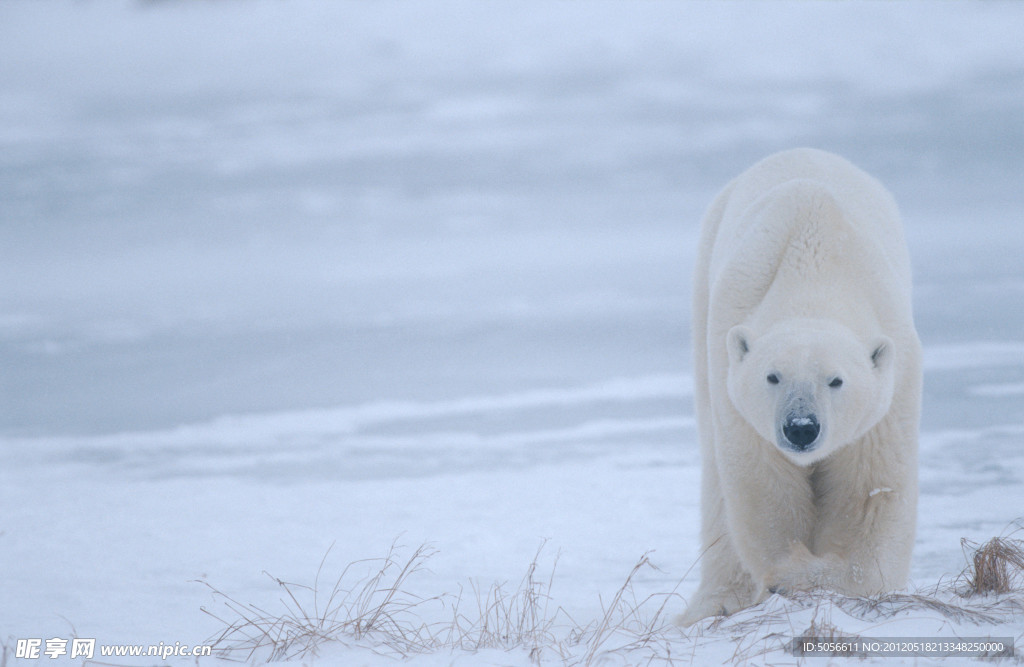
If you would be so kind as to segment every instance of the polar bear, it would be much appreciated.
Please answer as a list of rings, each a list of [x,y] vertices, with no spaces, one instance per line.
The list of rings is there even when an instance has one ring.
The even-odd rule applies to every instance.
[[[922,378],[920,345],[912,317],[909,259],[895,202],[879,182],[839,156],[813,149],[795,149],[769,156],[733,180],[714,201],[703,222],[695,278],[693,321],[697,418],[702,460],[702,554],[700,587],[679,622],[686,626],[712,615],[729,614],[763,600],[770,593],[821,588],[846,594],[871,595],[905,586],[915,534],[917,494],[917,450]]]

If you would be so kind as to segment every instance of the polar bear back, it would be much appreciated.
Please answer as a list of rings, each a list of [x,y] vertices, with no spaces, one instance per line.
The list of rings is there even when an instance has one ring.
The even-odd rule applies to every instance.
[[[728,319],[718,324],[728,326],[742,322],[747,314],[763,305],[775,293],[793,295],[786,282],[818,285],[814,304],[831,303],[839,317],[855,303],[879,305],[878,296],[901,301],[887,304],[876,316],[887,320],[890,313],[909,313],[910,282],[909,257],[894,199],[879,182],[840,156],[813,149],[794,149],[770,156],[747,170],[726,187],[708,214],[701,251],[710,255],[704,258],[711,301],[725,301],[716,309]],[[857,284],[865,293],[863,300],[846,293],[835,299],[822,298],[832,284],[847,290]],[[760,310],[782,317],[799,315],[800,304],[793,304],[796,311],[787,313],[781,304]],[[859,312],[854,319],[863,323],[865,314]],[[897,324],[889,321],[884,328]]]

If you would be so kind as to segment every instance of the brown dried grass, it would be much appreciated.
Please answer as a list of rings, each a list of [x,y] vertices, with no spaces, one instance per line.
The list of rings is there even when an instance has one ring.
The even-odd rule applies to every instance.
[[[830,610],[825,610],[825,617],[819,621],[818,615],[821,610],[820,606],[816,611],[807,628],[796,637],[792,639],[793,654],[798,656],[803,655],[802,646],[803,642],[812,640],[817,642],[836,643],[840,640],[848,640],[860,638],[858,636],[844,632],[831,622],[831,615]],[[850,657],[849,652],[835,650],[826,654],[835,656]],[[823,653],[816,653],[816,657],[821,657]]]
[[[980,546],[966,539],[961,539],[961,545],[969,564],[960,577],[965,587],[962,592],[965,597],[994,594],[999,595],[1024,590],[1024,540],[1007,537],[995,537]],[[1019,525],[1015,533],[1022,529]]]
[[[665,609],[684,604],[676,591],[639,597],[634,586],[638,573],[656,568],[647,552],[639,558],[607,605],[601,600],[601,618],[581,625],[553,602],[551,593],[558,561],[557,555],[546,577],[538,576],[543,543],[518,584],[497,583],[483,587],[472,581],[457,594],[420,597],[412,593],[411,578],[423,571],[436,550],[424,545],[402,560],[394,543],[384,558],[350,563],[330,587],[323,583],[324,558],[311,586],[286,582],[267,574],[283,592],[274,611],[241,602],[201,580],[222,604],[222,611],[202,610],[223,624],[223,630],[208,641],[220,657],[240,661],[272,661],[315,658],[325,643],[336,642],[399,658],[445,651],[523,650],[535,664],[553,661],[569,665],[588,665],[606,662],[690,664],[708,647],[728,645],[734,664],[759,663],[784,655],[801,660],[791,652],[793,638],[855,638],[832,622],[833,609],[860,621],[881,622],[918,611],[957,623],[996,625],[1024,616],[1024,543],[1009,534],[978,545],[961,540],[968,566],[952,582],[939,582],[930,589],[862,597],[815,591],[772,597],[762,605],[682,630],[673,624]],[[359,578],[355,573],[359,565],[370,564],[369,574]],[[801,632],[799,624],[807,624],[807,610],[813,610],[810,623]]]
[[[525,650],[532,661],[539,664],[542,658],[554,657],[568,664],[592,664],[613,653],[643,656],[648,663],[660,659],[671,662],[667,635],[677,631],[665,612],[669,602],[679,597],[674,592],[638,599],[634,590],[634,578],[642,569],[655,568],[646,553],[638,560],[597,622],[580,626],[560,607],[552,609],[550,593],[558,557],[545,581],[536,577],[543,544],[516,588],[510,590],[504,582],[484,588],[470,582],[470,596],[463,587],[457,596],[445,594],[424,599],[408,592],[411,577],[425,568],[425,562],[437,552],[423,545],[406,560],[399,560],[395,544],[383,559],[350,563],[329,590],[321,586],[322,563],[312,586],[287,582],[265,573],[284,591],[277,612],[241,602],[204,581],[198,582],[209,588],[227,611],[225,619],[207,608],[201,610],[224,625],[223,630],[208,640],[219,658],[244,662],[305,659],[317,656],[325,642],[339,642],[346,646],[357,645],[398,659],[437,651]],[[448,612],[449,621],[423,622],[419,613],[427,604]],[[367,562],[379,565],[373,574],[348,584],[353,566]]]
[[[224,624],[224,629],[208,641],[221,658],[248,661],[258,657],[266,661],[300,659],[316,655],[322,643],[334,641],[358,641],[379,636],[387,637],[387,646],[403,655],[431,649],[430,635],[426,633],[413,610],[435,598],[419,598],[407,592],[408,579],[423,568],[425,562],[435,551],[426,545],[420,547],[404,562],[396,560],[396,547],[394,543],[384,558],[352,562],[346,567],[330,589],[322,588],[320,579],[330,548],[322,560],[312,586],[283,581],[265,572],[284,592],[279,610],[271,612],[253,604],[244,604],[202,580],[198,582],[209,588],[229,612],[229,619],[221,618],[207,608],[200,608],[203,612]],[[365,563],[377,563],[376,571],[346,588],[344,583],[353,567]]]

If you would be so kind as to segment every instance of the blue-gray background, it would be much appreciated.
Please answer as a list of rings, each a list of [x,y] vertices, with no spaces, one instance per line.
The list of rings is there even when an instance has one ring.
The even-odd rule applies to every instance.
[[[654,373],[688,372],[690,274],[699,217],[720,186],[753,161],[778,149],[806,144],[840,152],[880,178],[901,203],[915,265],[915,311],[925,344],[1024,340],[1024,46],[1024,8],[1012,3],[787,4],[783,3],[49,3],[8,2],[0,10],[0,434],[13,437],[161,429],[230,414],[302,409],[400,399],[427,400],[563,387]],[[1020,409],[1021,367],[989,370],[1003,389],[970,409],[956,402],[956,379],[933,376],[927,421],[968,426]]]

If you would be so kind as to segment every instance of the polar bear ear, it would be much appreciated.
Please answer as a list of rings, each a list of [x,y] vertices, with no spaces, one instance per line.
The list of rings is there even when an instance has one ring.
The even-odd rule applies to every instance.
[[[885,336],[881,336],[874,341],[871,346],[871,359],[874,369],[881,371],[887,371],[893,364],[894,351],[892,339]]]
[[[746,326],[739,325],[730,329],[728,333],[726,342],[729,356],[731,363],[739,364],[750,350],[750,342],[753,338],[753,332]]]

